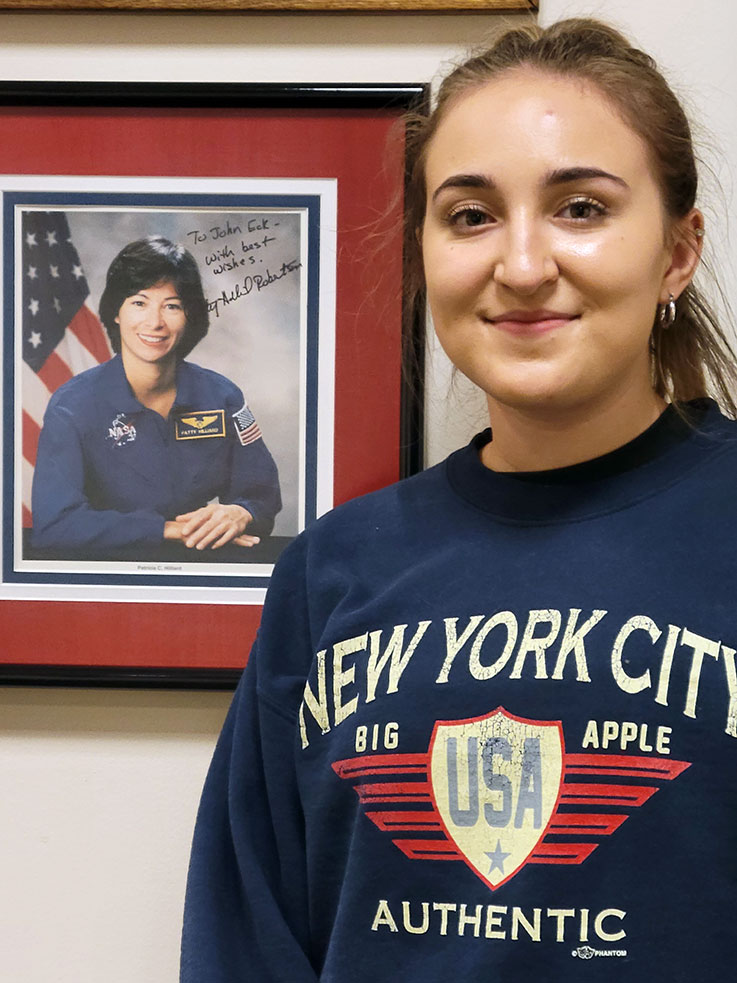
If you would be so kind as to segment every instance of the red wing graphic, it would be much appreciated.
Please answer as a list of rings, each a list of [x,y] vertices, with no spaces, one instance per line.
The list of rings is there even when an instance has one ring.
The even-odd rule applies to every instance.
[[[446,837],[440,817],[433,805],[428,776],[428,754],[380,754],[362,756],[335,762],[333,768],[340,778],[352,781],[360,801],[366,808],[367,817],[383,832],[398,833],[432,833],[440,835],[427,840],[404,837],[392,840],[395,845],[412,859],[429,859],[462,860],[463,856]],[[388,778],[392,781],[372,781],[367,779]]]
[[[673,780],[689,767],[691,763],[655,757],[600,753],[588,754],[562,754],[563,773],[556,806],[539,841],[516,869],[503,877],[503,861],[497,884],[488,879],[457,845],[435,803],[430,772],[430,752],[423,754],[404,754],[394,753],[359,756],[335,762],[333,768],[339,777],[352,782],[369,819],[383,832],[392,833],[392,843],[410,859],[425,860],[465,861],[493,890],[528,863],[555,864],[580,864],[596,850],[603,837],[612,835],[628,819],[631,812],[649,800],[664,782]],[[495,851],[487,854],[493,865],[505,856],[495,834],[490,842]]]
[[[566,754],[564,760],[564,777],[559,804],[548,828],[548,834],[529,860],[536,863],[581,863],[597,848],[599,842],[556,843],[551,835],[607,836],[619,829],[629,816],[629,811],[615,812],[601,811],[598,807],[632,810],[644,804],[658,791],[659,783],[676,779],[691,763],[651,756],[600,754]],[[568,776],[592,776],[594,781],[568,781]],[[657,784],[630,784],[627,779],[652,782]],[[573,811],[567,811],[573,807],[580,807]]]

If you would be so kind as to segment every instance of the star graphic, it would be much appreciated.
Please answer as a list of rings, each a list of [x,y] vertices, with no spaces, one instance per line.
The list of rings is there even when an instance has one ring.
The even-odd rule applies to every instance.
[[[486,856],[490,859],[491,863],[489,871],[489,874],[496,869],[500,870],[503,875],[504,871],[504,862],[511,854],[502,850],[500,841],[499,839],[493,852],[486,852]]]
[[[29,342],[34,348],[34,349],[38,347],[41,343],[42,338],[40,333],[33,331],[30,336]]]
[[[59,275],[58,266],[50,265],[49,270],[50,268],[50,274],[52,278],[59,278]]]
[[[55,231],[50,231],[46,233],[46,240],[48,245],[50,246],[58,244],[56,236],[57,235]]]
[[[26,242],[29,247],[37,246],[36,237],[36,233],[28,233],[26,236]]]
[[[61,310],[61,304],[58,298],[54,297],[53,300],[53,305],[56,312],[59,313]]]
[[[37,277],[37,268],[33,266],[29,266],[27,275],[31,279],[36,279]]]
[[[33,316],[37,315],[39,308],[39,301],[35,299],[31,299],[30,304],[29,302],[28,308]]]
[[[80,279],[83,275],[83,271],[80,265],[75,265],[72,270],[73,276],[74,274],[75,279]]]

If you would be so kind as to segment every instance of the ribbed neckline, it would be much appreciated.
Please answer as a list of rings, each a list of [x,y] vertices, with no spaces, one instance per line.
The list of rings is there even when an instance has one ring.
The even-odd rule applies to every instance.
[[[645,431],[621,447],[594,459],[566,467],[546,471],[503,473],[491,471],[481,463],[480,451],[492,437],[489,429],[475,436],[470,444],[450,456],[446,462],[448,480],[456,492],[477,508],[508,521],[537,523],[573,521],[620,509],[649,496],[677,481],[710,452],[720,452],[727,440],[734,441],[737,437],[735,425],[722,416],[713,400],[699,399],[684,405],[687,421],[671,406]]]

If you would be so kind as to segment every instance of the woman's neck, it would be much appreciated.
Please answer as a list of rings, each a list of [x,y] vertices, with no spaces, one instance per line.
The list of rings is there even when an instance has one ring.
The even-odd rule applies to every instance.
[[[142,405],[159,413],[164,417],[168,416],[176,395],[176,362],[173,358],[162,362],[148,363],[127,356],[124,350],[121,355],[127,380],[136,398]]]
[[[618,399],[602,400],[597,404],[584,407],[563,408],[537,407],[528,408],[508,407],[487,396],[493,439],[483,449],[481,456],[484,465],[494,471],[519,472],[548,470],[568,466],[596,458],[626,444],[648,428],[662,413],[666,404],[655,392],[649,391],[635,401],[629,393]]]

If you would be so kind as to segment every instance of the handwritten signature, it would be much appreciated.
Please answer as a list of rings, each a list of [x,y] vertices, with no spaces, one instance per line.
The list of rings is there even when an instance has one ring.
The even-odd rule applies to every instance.
[[[259,293],[288,275],[300,269],[302,265],[298,260],[282,263],[278,271],[274,273],[267,268],[264,274],[249,275],[243,278],[242,282],[238,282],[232,290],[222,290],[219,297],[208,302],[208,312],[214,313],[216,317],[220,316],[221,307],[224,308],[248,296],[255,291]]]

